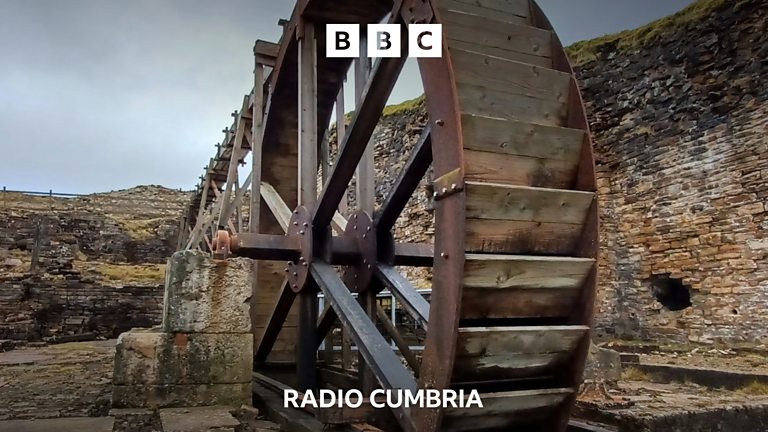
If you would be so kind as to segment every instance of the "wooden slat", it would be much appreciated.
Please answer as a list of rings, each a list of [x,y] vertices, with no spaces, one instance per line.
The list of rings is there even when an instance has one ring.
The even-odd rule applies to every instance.
[[[514,15],[526,18],[531,15],[529,0],[442,0],[438,3],[441,9],[445,9],[467,11],[472,10],[471,8],[489,11],[501,12],[505,15]]]
[[[443,27],[445,36],[448,41],[448,47],[455,49],[463,49],[480,53],[547,67],[552,67],[552,32],[525,25],[520,25],[505,23],[493,23],[497,25],[480,28],[470,28],[459,25],[447,23]],[[537,61],[529,57],[540,57],[547,58],[549,62]],[[452,41],[464,42],[455,46]]]
[[[463,27],[472,28],[482,27],[482,22],[486,25],[501,25],[506,23],[510,24],[529,25],[530,23],[528,18],[481,7],[453,1],[449,1],[445,6],[441,0],[440,7],[440,12],[441,22]]]
[[[587,326],[533,326],[529,327],[482,327],[460,328],[457,343],[457,351],[452,382],[493,380],[509,378],[529,377],[545,373],[565,360],[588,330]]]
[[[571,75],[551,69],[519,62],[481,54],[475,52],[458,49],[454,49],[451,54],[455,74],[455,78],[458,83],[478,86],[497,91],[555,101],[563,104],[567,103],[570,89]]]
[[[507,185],[492,183],[467,182],[465,188],[467,197],[466,204],[466,218],[528,221],[550,223],[583,224],[588,210],[595,197],[594,193],[588,192]]]
[[[467,254],[465,258],[464,287],[477,288],[579,288],[594,263],[593,259],[586,258],[552,257],[513,255]]]
[[[466,251],[471,252],[494,252],[526,254],[570,255],[574,252],[582,231],[582,225],[576,224],[547,223],[528,221],[518,221],[483,219],[468,219],[465,224],[466,238]]]
[[[470,181],[501,183],[505,184],[564,189],[568,189],[572,187],[575,181],[577,170],[576,161],[554,160],[470,150],[464,149],[465,180]]]
[[[546,126],[512,120],[497,119],[464,114],[461,118],[465,149],[545,159],[571,162],[576,167],[584,138],[585,131],[567,128]]]
[[[553,414],[558,407],[575,391],[570,388],[560,388],[483,394],[481,397],[483,401],[483,407],[459,408],[447,408],[444,412],[443,430],[450,432],[468,431],[503,430],[549,430],[541,428],[541,424],[536,425],[534,422]],[[525,426],[531,425],[530,429]]]
[[[595,260],[579,258],[507,255],[467,254],[465,261],[464,286],[462,293],[462,303],[461,318],[466,319],[540,317],[567,317],[571,315],[579,291]]]
[[[457,49],[481,53],[487,55],[548,68],[552,67],[553,63],[550,57],[534,55],[497,47],[483,45],[476,43],[454,39],[448,39],[448,47],[451,51]]]
[[[470,114],[503,119],[511,119],[543,125],[552,126],[561,126],[565,125],[567,113],[567,105],[561,102],[510,93],[474,85],[457,83],[457,87],[460,105],[463,114]]]

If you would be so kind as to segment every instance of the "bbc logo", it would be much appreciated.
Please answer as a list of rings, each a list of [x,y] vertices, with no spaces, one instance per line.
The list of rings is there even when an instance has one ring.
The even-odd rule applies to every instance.
[[[326,24],[326,57],[333,58],[357,58],[361,56],[360,35],[360,26],[356,24]],[[368,24],[366,51],[368,58],[402,57],[401,46],[401,24]],[[442,24],[409,24],[408,29],[408,56],[416,58],[423,57],[442,57]]]

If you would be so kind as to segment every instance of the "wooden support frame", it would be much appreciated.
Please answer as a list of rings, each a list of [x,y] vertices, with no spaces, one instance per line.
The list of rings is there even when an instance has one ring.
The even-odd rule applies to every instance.
[[[317,177],[311,173],[317,173],[317,146],[318,142],[317,123],[317,48],[314,23],[304,20],[302,36],[299,41],[299,138],[299,169],[298,173],[299,197],[298,205],[313,209],[317,200]],[[299,322],[298,329],[299,339],[296,361],[297,365],[299,389],[303,391],[315,389],[317,385],[316,362],[316,354],[318,343],[316,339],[316,326],[318,315],[318,301],[314,286],[310,282],[310,286],[299,293]]]

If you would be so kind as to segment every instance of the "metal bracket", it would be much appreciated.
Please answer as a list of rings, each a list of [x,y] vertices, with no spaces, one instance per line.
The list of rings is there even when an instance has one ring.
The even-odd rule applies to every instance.
[[[434,180],[432,184],[433,191],[433,197],[435,201],[438,201],[460,192],[464,190],[465,185],[464,184],[463,172],[461,168],[457,168],[449,172]]]

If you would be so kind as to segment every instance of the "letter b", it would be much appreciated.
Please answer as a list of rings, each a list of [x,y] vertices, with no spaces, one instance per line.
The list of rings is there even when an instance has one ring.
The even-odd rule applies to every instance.
[[[389,57],[401,57],[401,26],[398,24],[368,24],[367,29],[368,38],[367,45],[367,55],[372,58]]]
[[[355,24],[326,24],[326,57],[333,58],[356,58],[360,56],[360,34],[359,25]]]

